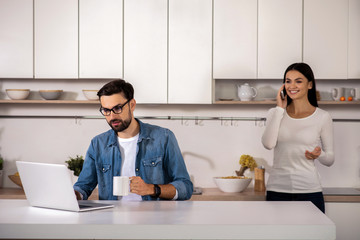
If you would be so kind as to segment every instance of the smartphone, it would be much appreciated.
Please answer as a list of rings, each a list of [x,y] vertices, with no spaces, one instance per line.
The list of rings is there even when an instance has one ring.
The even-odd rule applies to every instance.
[[[281,95],[281,99],[284,100],[286,95],[286,91],[285,90],[281,90],[280,95]]]

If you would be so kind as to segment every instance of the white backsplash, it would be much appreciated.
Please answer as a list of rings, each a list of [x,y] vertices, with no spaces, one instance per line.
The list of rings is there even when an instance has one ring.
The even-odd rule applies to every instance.
[[[261,143],[261,136],[264,129],[264,121],[234,121],[206,120],[202,121],[184,120],[143,120],[143,121],[169,128],[175,133],[189,171],[196,187],[216,187],[212,177],[218,176],[231,175],[239,168],[238,160],[242,154],[250,154],[262,165],[268,169],[272,164],[272,152],[265,149]],[[16,187],[6,176],[16,172],[15,161],[19,160],[58,163],[64,163],[69,156],[84,155],[90,143],[92,137],[110,128],[104,119],[35,119],[22,118],[18,119],[0,118],[0,152],[6,161],[4,165],[4,187]],[[335,142],[335,164],[330,167],[319,166],[323,187],[360,187],[360,122],[334,122]],[[136,116],[193,116],[216,117],[266,117],[267,111],[272,105],[137,105]],[[99,115],[97,105],[10,104],[3,104],[0,110],[0,115],[65,115],[70,116]],[[343,105],[324,105],[324,109],[330,112],[333,118],[349,118],[360,119],[360,111],[358,105],[349,106]],[[266,180],[269,174],[266,170]]]

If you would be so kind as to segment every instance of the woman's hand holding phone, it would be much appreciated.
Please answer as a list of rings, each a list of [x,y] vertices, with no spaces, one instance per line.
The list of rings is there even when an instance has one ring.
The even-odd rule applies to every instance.
[[[277,106],[281,107],[285,109],[287,105],[287,100],[285,88],[285,85],[281,85],[283,86],[279,89],[277,96]]]
[[[281,99],[284,100],[285,99],[285,95],[284,90],[281,90],[280,93]]]

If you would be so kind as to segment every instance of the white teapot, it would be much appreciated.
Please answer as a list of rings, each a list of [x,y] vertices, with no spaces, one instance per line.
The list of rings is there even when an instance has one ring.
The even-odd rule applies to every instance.
[[[255,98],[257,94],[257,90],[253,87],[252,87],[248,85],[250,84],[246,83],[245,84],[236,86],[238,87],[238,96],[241,101],[250,101],[254,98]]]

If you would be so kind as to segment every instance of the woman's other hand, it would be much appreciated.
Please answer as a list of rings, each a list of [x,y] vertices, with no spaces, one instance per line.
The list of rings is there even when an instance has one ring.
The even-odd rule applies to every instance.
[[[287,105],[287,99],[286,94],[283,100],[281,96],[281,91],[284,91],[285,94],[285,85],[283,84],[281,88],[279,90],[277,94],[276,100],[277,102],[277,106],[278,106],[285,109]]]
[[[310,153],[307,149],[305,152],[305,156],[308,160],[312,160],[316,159],[320,156],[321,152],[321,148],[318,146],[311,152]]]

